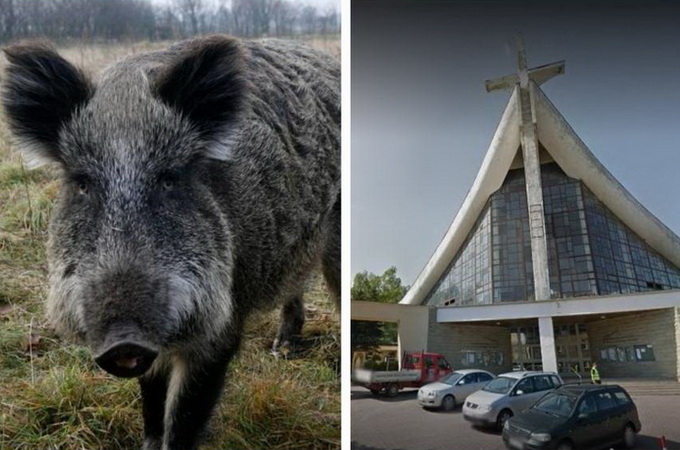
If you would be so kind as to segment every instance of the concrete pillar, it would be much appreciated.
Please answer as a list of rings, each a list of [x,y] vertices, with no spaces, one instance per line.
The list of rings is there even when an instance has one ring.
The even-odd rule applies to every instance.
[[[402,356],[404,352],[426,351],[428,348],[428,323],[429,318],[427,314],[422,314],[403,315],[398,322],[398,355],[399,367],[401,367],[402,361]]]
[[[520,114],[521,132],[520,136],[523,154],[532,255],[532,264],[533,268],[535,300],[551,300],[550,283],[546,234],[538,140],[536,130],[536,121],[532,101],[532,91],[533,85],[530,83],[523,44],[518,40],[519,84],[518,106]],[[557,372],[557,364],[552,317],[540,317],[539,322],[539,330],[541,345],[543,369]]]
[[[532,120],[530,93],[529,88],[520,88],[519,107],[522,112],[521,137],[524,165],[531,244],[535,300],[547,300],[551,299],[545,224],[538,143],[536,135],[536,125]]]
[[[552,371],[557,372],[557,362],[554,338],[554,331],[552,317],[541,317],[538,319],[539,327],[539,331],[542,357],[543,371]]]

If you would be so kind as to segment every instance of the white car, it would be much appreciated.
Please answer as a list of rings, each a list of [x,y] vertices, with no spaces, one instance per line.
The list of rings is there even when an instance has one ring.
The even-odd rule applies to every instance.
[[[537,400],[550,391],[563,385],[563,381],[559,375],[553,372],[520,371],[522,372],[510,372],[500,375],[482,389],[474,393],[468,397],[462,409],[464,419],[476,425],[496,426],[500,431],[508,419],[514,415],[533,405]]]
[[[489,372],[483,370],[471,369],[464,369],[455,371],[439,381],[422,386],[418,392],[418,401],[421,406],[425,408],[440,408],[446,411],[454,409],[456,405],[464,403],[467,396],[484,387],[487,383],[496,377]]]

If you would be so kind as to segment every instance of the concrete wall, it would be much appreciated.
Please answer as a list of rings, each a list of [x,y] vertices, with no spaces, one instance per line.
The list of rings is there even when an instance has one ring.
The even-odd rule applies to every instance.
[[[680,357],[678,345],[679,339],[677,308],[669,308],[589,322],[587,326],[592,357],[593,361],[598,361],[598,366],[601,377],[605,380],[609,378],[652,378],[679,379],[679,372],[678,361]],[[652,344],[654,353],[655,361],[642,362],[636,361],[615,362],[602,360],[600,356],[600,349],[614,347],[624,348],[643,344]]]
[[[430,311],[435,309],[434,308],[422,305],[412,305],[392,304],[372,302],[351,301],[351,320],[358,320],[376,321],[387,322],[398,322],[399,364],[401,364],[401,355],[406,351],[420,351],[428,349],[428,321],[432,315]]]
[[[512,357],[509,327],[501,326],[472,325],[457,323],[437,323],[434,309],[431,314],[428,332],[428,351],[444,354],[455,369],[470,368],[477,368],[484,369],[496,374],[512,370]],[[487,366],[480,364],[467,365],[462,360],[466,351],[479,352],[491,359],[495,353],[501,352],[503,356],[503,364],[499,365],[491,363]]]
[[[677,308],[675,308],[675,324],[676,340],[677,360],[676,358],[677,366],[677,378],[680,382],[680,307]]]

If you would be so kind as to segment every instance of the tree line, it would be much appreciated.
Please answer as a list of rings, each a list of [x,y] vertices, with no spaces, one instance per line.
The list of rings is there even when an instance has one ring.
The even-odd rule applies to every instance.
[[[337,6],[316,7],[293,0],[172,0],[162,3],[149,0],[0,0],[0,42],[4,43],[28,38],[48,38],[52,40],[68,40],[72,39],[92,41],[159,40],[179,39],[201,34],[224,33],[245,37],[310,35],[336,34],[340,32],[340,19]]]
[[[410,287],[403,285],[401,280],[397,275],[397,268],[391,265],[381,276],[365,271],[355,275],[351,289],[351,300],[387,303],[398,303],[404,296]],[[380,345],[389,345],[397,343],[398,326],[393,323],[351,320],[351,352],[364,351],[370,354],[375,352]],[[374,365],[369,368],[376,368]]]

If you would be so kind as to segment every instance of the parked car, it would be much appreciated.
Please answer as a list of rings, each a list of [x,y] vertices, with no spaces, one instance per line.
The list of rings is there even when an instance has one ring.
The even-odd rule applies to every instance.
[[[455,371],[437,382],[427,384],[419,389],[418,394],[418,401],[421,406],[425,408],[439,408],[446,411],[454,409],[457,404],[462,404],[469,395],[482,388],[490,381],[494,379],[495,375],[487,371],[475,369],[465,369]]]
[[[515,450],[544,449],[570,450],[592,448],[609,448],[613,445],[622,442],[626,448],[632,448],[635,443],[635,438],[641,427],[636,406],[626,391],[618,385],[589,385],[565,385],[547,394],[531,407],[506,421],[502,435],[507,448]]]
[[[522,371],[518,372],[510,372],[502,374],[490,382],[482,389],[472,394],[467,398],[463,407],[463,415],[465,419],[476,425],[485,426],[495,426],[500,430],[509,418],[525,409],[530,407],[541,397],[549,391],[564,384],[560,376],[553,372]]]

